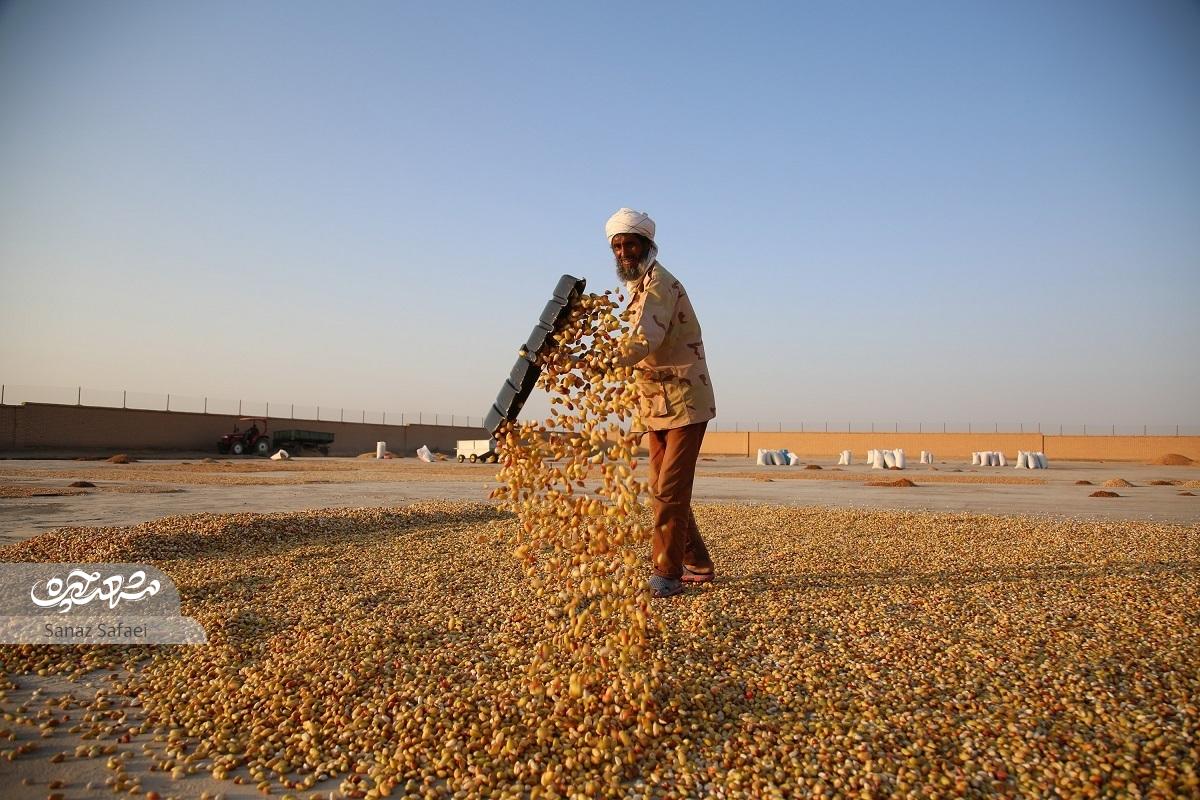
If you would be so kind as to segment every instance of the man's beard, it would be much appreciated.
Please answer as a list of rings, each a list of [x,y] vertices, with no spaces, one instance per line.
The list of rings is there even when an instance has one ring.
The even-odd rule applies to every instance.
[[[648,270],[651,265],[653,264],[657,254],[657,247],[652,245],[647,251],[644,257],[636,264],[631,267],[625,267],[618,258],[616,261],[616,271],[618,278],[627,283],[639,280]]]

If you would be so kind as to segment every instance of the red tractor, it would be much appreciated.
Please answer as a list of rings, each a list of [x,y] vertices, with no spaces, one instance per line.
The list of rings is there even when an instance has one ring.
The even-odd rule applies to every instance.
[[[271,437],[268,431],[268,422],[266,418],[243,417],[238,420],[243,423],[250,423],[245,431],[240,431],[236,424],[233,432],[223,435],[217,444],[218,450],[221,454],[228,454],[239,455],[251,453],[263,456],[269,456],[271,449]]]

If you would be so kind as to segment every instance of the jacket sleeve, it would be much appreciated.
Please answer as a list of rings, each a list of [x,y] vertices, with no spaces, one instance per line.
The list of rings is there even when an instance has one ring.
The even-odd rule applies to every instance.
[[[650,281],[645,290],[645,296],[640,311],[631,324],[630,331],[621,343],[617,362],[618,366],[634,366],[653,353],[663,344],[667,331],[667,326],[674,314],[674,299],[660,281]]]

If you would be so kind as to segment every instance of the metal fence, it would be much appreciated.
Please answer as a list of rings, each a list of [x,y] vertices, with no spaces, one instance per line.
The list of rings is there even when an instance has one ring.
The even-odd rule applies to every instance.
[[[250,400],[118,390],[95,389],[87,387],[61,387],[0,384],[0,405],[19,405],[27,402],[107,408],[130,409],[268,417],[314,421],[403,425],[408,424],[446,425],[471,427],[483,425],[483,417],[451,413],[412,411],[376,411],[328,405],[299,404],[285,401]]]

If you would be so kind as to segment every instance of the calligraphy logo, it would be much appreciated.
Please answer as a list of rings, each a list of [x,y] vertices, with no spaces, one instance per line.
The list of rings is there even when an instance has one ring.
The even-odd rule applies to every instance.
[[[43,582],[37,581],[30,590],[31,600],[40,608],[58,608],[60,613],[66,613],[76,606],[86,605],[96,600],[107,603],[109,609],[115,609],[121,601],[135,602],[156,595],[162,587],[158,579],[147,581],[146,571],[138,570],[126,577],[120,573],[101,579],[101,573],[72,569],[65,579],[54,577],[44,582],[45,597],[38,597],[38,588]]]

